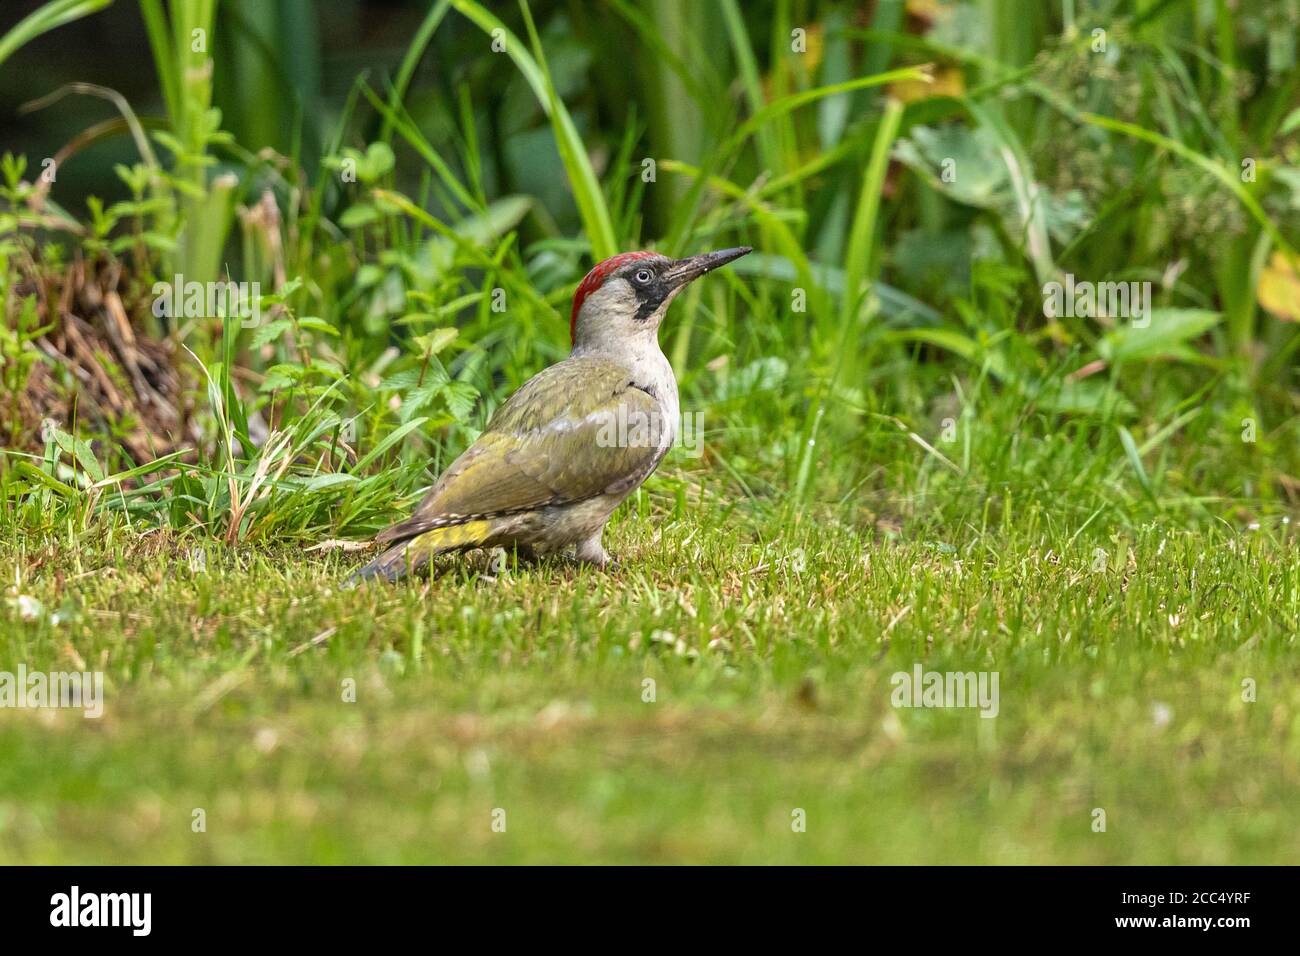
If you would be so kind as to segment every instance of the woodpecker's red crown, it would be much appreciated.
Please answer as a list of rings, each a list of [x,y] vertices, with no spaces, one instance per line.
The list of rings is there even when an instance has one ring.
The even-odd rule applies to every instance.
[[[631,261],[653,257],[658,254],[648,251],[633,251],[612,256],[595,265],[578,286],[575,294],[571,317],[571,341],[576,337],[576,328],[579,312],[587,297],[598,290],[609,276],[621,266]]]

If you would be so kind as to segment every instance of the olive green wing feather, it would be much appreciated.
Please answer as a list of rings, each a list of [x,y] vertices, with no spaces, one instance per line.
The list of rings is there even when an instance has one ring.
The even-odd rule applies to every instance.
[[[580,501],[607,493],[616,493],[642,481],[662,457],[661,440],[669,426],[655,397],[636,387],[625,367],[603,358],[569,358],[530,379],[499,409],[477,441],[446,470],[411,517],[379,534],[379,542],[399,541],[436,528],[478,518],[509,514]]]

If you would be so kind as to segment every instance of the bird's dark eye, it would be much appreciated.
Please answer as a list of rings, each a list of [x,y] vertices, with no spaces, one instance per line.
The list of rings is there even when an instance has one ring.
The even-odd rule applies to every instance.
[[[636,272],[633,280],[640,284],[646,284],[650,282],[652,278],[652,273],[646,269],[641,269]]]

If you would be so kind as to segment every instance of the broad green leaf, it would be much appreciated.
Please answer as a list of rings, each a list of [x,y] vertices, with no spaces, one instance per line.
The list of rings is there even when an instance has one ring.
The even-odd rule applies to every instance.
[[[100,482],[104,476],[103,471],[88,443],[58,428],[53,428],[53,434],[54,440],[63,451],[73,457],[92,482]]]
[[[269,343],[278,340],[292,325],[291,319],[281,318],[261,325],[256,329],[250,341],[249,348],[256,350]]]
[[[353,205],[343,212],[339,219],[339,225],[345,229],[355,229],[369,224],[379,220],[380,214],[373,204],[361,202]]]
[[[322,318],[313,316],[307,316],[298,318],[298,327],[337,337],[341,336],[339,330]]]
[[[437,355],[459,336],[457,328],[438,328],[426,334],[415,337],[414,341],[421,354]]]
[[[1098,354],[1108,362],[1119,363],[1170,357],[1184,359],[1197,357],[1186,344],[1214,327],[1223,319],[1221,313],[1203,310],[1183,309],[1154,309],[1143,326],[1138,325],[1134,319],[1124,320],[1124,324],[1106,334],[1098,344]]]

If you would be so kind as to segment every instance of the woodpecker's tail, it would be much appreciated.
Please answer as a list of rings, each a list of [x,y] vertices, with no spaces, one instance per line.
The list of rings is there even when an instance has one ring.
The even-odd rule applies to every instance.
[[[391,583],[426,566],[431,558],[437,554],[480,546],[487,542],[493,529],[491,520],[471,520],[456,524],[435,528],[393,545],[372,561],[356,571],[343,583],[346,588],[366,581],[381,580]]]

